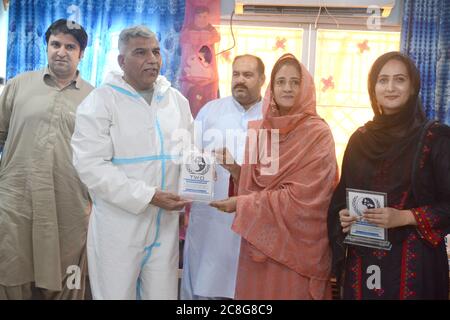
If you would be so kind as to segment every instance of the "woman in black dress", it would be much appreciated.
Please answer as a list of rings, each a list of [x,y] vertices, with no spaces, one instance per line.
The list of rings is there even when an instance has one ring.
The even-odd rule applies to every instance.
[[[333,271],[342,287],[344,299],[448,299],[449,285],[449,269],[444,240],[445,235],[450,232],[450,128],[434,121],[427,121],[419,99],[420,79],[419,72],[410,58],[398,52],[391,52],[378,57],[369,74],[368,87],[374,118],[356,131],[350,138],[344,155],[341,178],[330,205],[328,221],[328,231],[333,254]],[[387,207],[380,209],[368,209],[362,217],[366,221],[388,230],[388,239],[393,246],[390,251],[353,245],[346,245],[342,242],[356,218],[349,215],[346,203],[346,187],[387,193]]]

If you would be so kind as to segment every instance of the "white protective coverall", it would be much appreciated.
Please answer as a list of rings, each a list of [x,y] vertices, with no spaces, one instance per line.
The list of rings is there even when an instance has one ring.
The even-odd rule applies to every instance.
[[[176,299],[178,286],[179,232],[179,212],[169,212],[149,204],[157,188],[177,194],[180,166],[178,160],[181,154],[180,143],[172,138],[177,129],[183,129],[189,132],[193,122],[188,102],[162,75],[155,80],[152,102],[150,106],[135,90],[122,79],[121,75],[113,73],[107,79],[104,85],[94,90],[77,109],[75,130],[72,138],[73,162],[83,183],[88,187],[93,203],[88,232],[87,247],[89,275],[93,299]]]

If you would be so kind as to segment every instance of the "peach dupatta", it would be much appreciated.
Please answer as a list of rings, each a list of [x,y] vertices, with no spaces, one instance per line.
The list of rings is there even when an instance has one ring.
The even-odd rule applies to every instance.
[[[286,116],[279,116],[269,88],[264,101],[264,118],[262,122],[255,122],[249,125],[249,130],[270,130],[278,129],[280,133],[278,162],[280,166],[277,173],[270,175],[263,175],[263,164],[249,164],[251,151],[259,154],[258,146],[261,142],[250,144],[247,138],[245,162],[241,169],[236,215],[232,229],[242,236],[242,241],[236,292],[236,299],[317,299],[330,298],[329,284],[331,257],[327,234],[327,211],[337,179],[337,168],[333,138],[327,123],[316,114],[314,80],[302,64],[302,74],[300,88],[302,93],[297,103]]]

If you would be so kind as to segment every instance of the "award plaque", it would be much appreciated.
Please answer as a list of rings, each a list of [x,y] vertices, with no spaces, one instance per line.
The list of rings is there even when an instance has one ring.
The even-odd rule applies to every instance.
[[[364,190],[361,190],[346,188],[347,202],[347,207],[351,216],[355,216],[359,217],[358,221],[352,224],[350,231],[343,243],[354,245],[369,247],[378,249],[389,250],[391,249],[392,245],[387,238],[387,229],[379,227],[362,220],[362,215],[366,209],[385,208],[387,201],[387,194],[383,193]]]
[[[211,154],[197,151],[191,151],[183,154],[183,162],[181,166],[179,185],[179,194],[180,196],[193,201],[209,202],[213,200],[214,190],[214,181],[215,159]]]

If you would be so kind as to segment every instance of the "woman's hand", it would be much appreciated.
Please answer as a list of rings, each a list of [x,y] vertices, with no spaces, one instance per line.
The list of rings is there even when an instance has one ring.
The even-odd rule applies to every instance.
[[[354,222],[358,220],[358,217],[356,216],[351,216],[348,210],[349,209],[343,209],[339,211],[340,221],[343,233],[348,233],[350,230],[351,226]]]
[[[228,171],[229,171],[235,181],[238,181],[241,167],[237,164],[229,151],[225,148],[221,148],[214,151],[215,153],[216,161],[224,168]]]
[[[417,223],[412,212],[409,210],[399,210],[394,208],[386,207],[388,208],[367,209],[363,215],[364,220],[379,227],[388,228],[392,228],[404,226],[409,225],[417,225]]]
[[[209,205],[216,208],[221,211],[229,213],[232,213],[236,211],[237,203],[237,197],[231,197],[229,198],[224,200],[216,201],[211,202]]]

